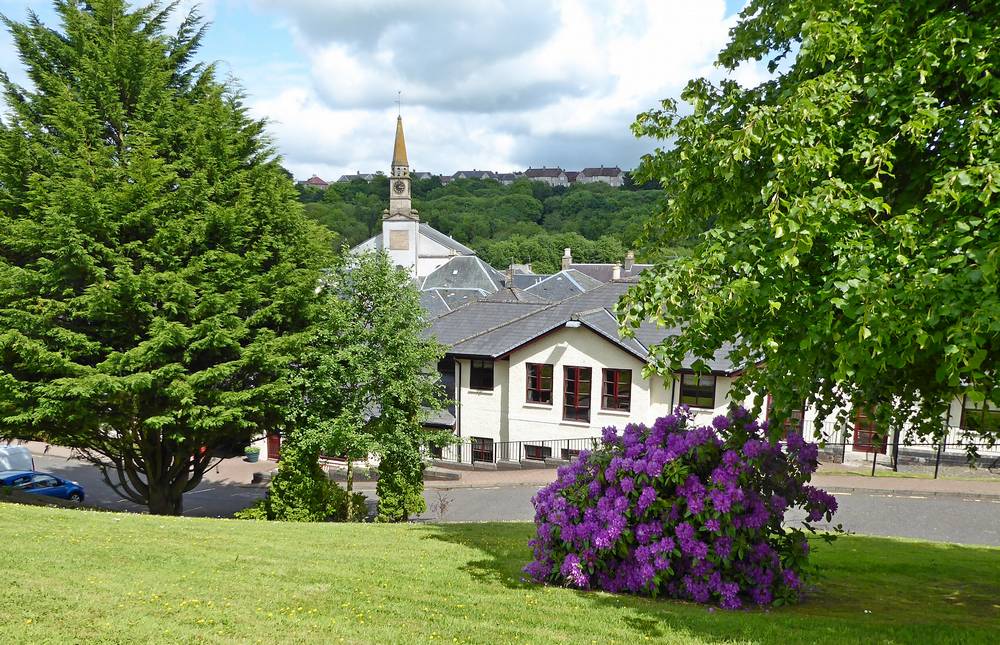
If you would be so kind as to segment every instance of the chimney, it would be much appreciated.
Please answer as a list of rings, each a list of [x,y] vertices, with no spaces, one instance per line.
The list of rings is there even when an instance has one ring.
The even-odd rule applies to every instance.
[[[564,254],[562,258],[561,267],[564,270],[569,269],[573,262],[571,252],[571,248],[567,247],[564,250]]]
[[[630,272],[632,270],[635,260],[635,256],[633,251],[629,250],[626,254],[624,264],[624,268],[626,272]]]
[[[621,279],[621,271],[622,267],[621,264],[615,263],[612,268],[612,281],[617,281]]]

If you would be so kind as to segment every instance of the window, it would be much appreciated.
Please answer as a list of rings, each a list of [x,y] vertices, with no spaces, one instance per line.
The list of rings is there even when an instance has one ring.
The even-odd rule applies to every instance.
[[[602,407],[607,410],[630,411],[631,370],[621,369],[603,369],[603,386]]]
[[[977,408],[975,403],[968,401],[963,408],[961,423],[961,428],[968,432],[973,432],[981,434],[996,433],[1000,432],[1000,409],[990,409],[986,406],[982,406]]]
[[[526,382],[526,402],[552,405],[553,378],[553,365],[549,364],[542,364],[528,363],[526,369],[527,373]]]
[[[699,408],[715,408],[715,401],[716,377],[712,375],[683,374],[681,384],[680,403]]]
[[[472,462],[485,462],[494,463],[494,450],[493,446],[494,442],[492,438],[486,438],[470,437],[472,446]]]
[[[494,365],[492,360],[472,360],[470,372],[470,388],[477,390],[494,390]]]
[[[29,488],[34,489],[41,489],[57,487],[59,483],[57,480],[50,476],[46,475],[33,475],[31,484]]]
[[[525,458],[532,460],[543,460],[552,456],[552,448],[548,446],[534,445],[525,445],[524,450]]]
[[[562,460],[569,461],[578,457],[581,451],[578,449],[574,449],[564,448],[561,450]]]
[[[564,389],[563,416],[564,420],[589,422],[590,418],[591,378],[591,368],[566,366],[564,370]]]

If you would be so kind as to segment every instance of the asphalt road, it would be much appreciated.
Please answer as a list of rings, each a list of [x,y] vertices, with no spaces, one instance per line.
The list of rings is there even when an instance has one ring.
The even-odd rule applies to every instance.
[[[1000,546],[1000,499],[982,499],[951,497],[916,497],[854,492],[836,494],[840,508],[834,520],[850,531],[865,534],[900,537],[959,543]],[[531,521],[534,514],[530,499],[538,490],[538,486],[516,486],[468,488],[428,488],[425,494],[429,510],[418,519],[425,521]],[[226,517],[250,504],[264,494],[263,488],[207,481],[185,495],[185,516]],[[144,509],[124,499],[105,484],[96,468],[82,462],[55,457],[35,456],[36,468],[79,482],[86,491],[88,504],[120,511],[140,511]],[[369,484],[358,488],[374,499],[374,488]],[[790,514],[789,521],[801,521],[802,515]]]
[[[35,455],[35,470],[51,473],[76,482],[85,489],[85,504],[111,510],[141,512],[147,509],[123,498],[105,483],[98,469],[88,463],[62,457],[43,456]],[[184,515],[200,517],[229,517],[236,511],[245,508],[264,495],[265,491],[259,487],[244,486],[214,481],[203,481],[197,488],[184,495]]]
[[[966,499],[955,497],[925,497],[895,496],[854,492],[836,494],[839,508],[832,524],[842,524],[847,531],[872,535],[899,537],[958,543],[1000,546],[1000,499]],[[427,498],[429,511],[421,518],[430,521],[462,521],[533,520],[533,510],[530,500],[538,489],[534,485],[505,487],[437,489],[428,491]],[[804,519],[805,513],[789,513],[789,523],[796,523]]]

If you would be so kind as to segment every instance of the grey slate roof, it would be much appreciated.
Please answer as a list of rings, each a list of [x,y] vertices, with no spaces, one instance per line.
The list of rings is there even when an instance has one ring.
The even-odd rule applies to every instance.
[[[524,176],[528,178],[545,177],[558,177],[564,172],[561,168],[555,167],[557,168],[529,168],[524,172]]]
[[[613,278],[614,264],[606,263],[572,263],[569,268],[579,271],[584,274],[601,282],[610,282]],[[620,278],[624,279],[637,276],[647,269],[653,266],[648,264],[633,264],[631,271],[620,268]]]
[[[568,269],[549,276],[535,284],[526,288],[525,291],[535,294],[551,302],[559,301],[601,286],[601,282],[573,269]]]
[[[492,294],[484,296],[480,301],[487,302],[522,302],[530,304],[548,304],[549,301],[535,294],[513,287],[508,287],[503,288]]]
[[[484,295],[495,292],[504,285],[504,276],[481,259],[475,256],[455,256],[425,277],[420,289],[480,289]]]
[[[605,176],[612,177],[616,177],[622,174],[622,170],[618,167],[602,167],[596,168],[592,167],[583,169],[580,173],[581,174],[588,177]]]
[[[540,274],[518,273],[515,272],[512,276],[513,286],[519,289],[526,289],[549,277],[547,274]]]
[[[429,225],[425,223],[419,223],[419,231],[428,238],[446,247],[455,251],[461,255],[474,255],[477,253],[468,247],[458,242],[449,236],[433,228]]]
[[[452,310],[447,303],[438,290],[420,291],[420,305],[427,315],[427,319],[433,319],[445,314]]]
[[[650,323],[645,323],[635,330],[635,338],[622,338],[618,332],[618,324],[613,312],[614,305],[631,285],[624,282],[611,282],[556,303],[542,305],[519,302],[489,302],[481,300],[462,307],[433,321],[427,333],[450,347],[449,354],[463,356],[481,356],[499,358],[547,333],[564,326],[570,321],[575,321],[644,361],[648,358],[649,347],[660,342],[669,335],[676,335],[680,330],[662,328]],[[715,372],[730,373],[735,370],[727,356],[730,346],[725,346],[706,364]],[[690,357],[683,362],[683,367],[688,368],[694,363],[694,358]]]

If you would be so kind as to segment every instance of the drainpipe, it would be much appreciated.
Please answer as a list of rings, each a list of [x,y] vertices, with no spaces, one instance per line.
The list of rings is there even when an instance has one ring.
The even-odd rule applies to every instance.
[[[676,374],[672,374],[671,393],[668,414],[672,414],[675,408],[674,401],[676,385],[677,383]]]
[[[456,384],[456,423],[455,427],[456,435],[461,439],[461,424],[462,406],[461,402],[462,380],[462,367],[460,359],[456,359],[456,363],[458,374]],[[461,442],[457,446],[457,462],[461,464]]]

